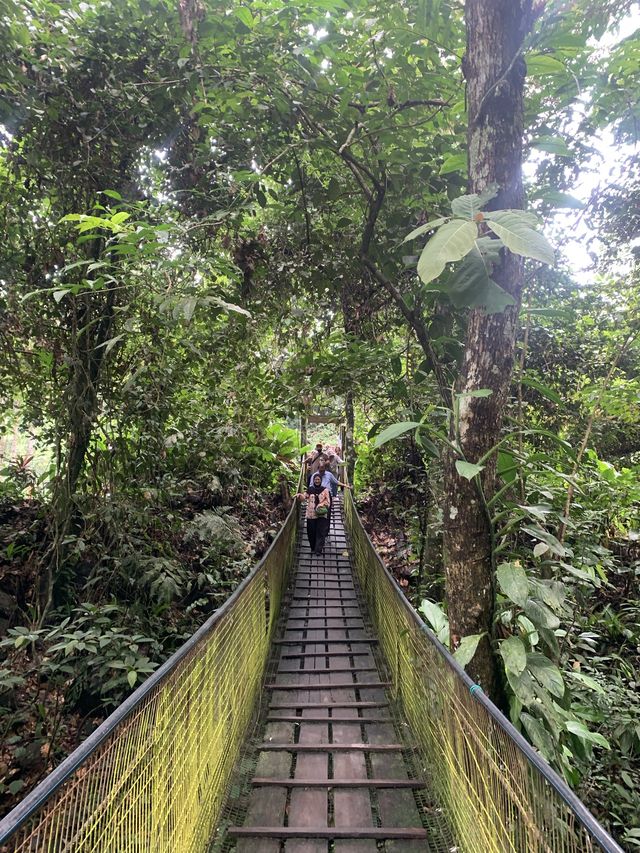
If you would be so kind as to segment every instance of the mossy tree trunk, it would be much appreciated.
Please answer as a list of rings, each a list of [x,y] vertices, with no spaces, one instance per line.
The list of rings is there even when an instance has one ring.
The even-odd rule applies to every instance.
[[[466,0],[467,48],[462,67],[467,81],[469,192],[478,193],[495,183],[500,190],[489,206],[495,209],[522,208],[525,203],[521,176],[523,128],[523,90],[526,68],[521,54],[523,41],[532,24],[532,0]],[[456,647],[463,636],[486,633],[468,670],[490,696],[497,696],[497,670],[491,642],[494,601],[492,545],[489,517],[485,502],[495,489],[495,456],[490,460],[482,474],[482,488],[457,474],[453,453],[445,457],[444,539],[447,589],[452,647]],[[460,395],[479,389],[492,389],[489,397],[459,396],[458,438],[465,459],[476,463],[499,439],[512,375],[518,318],[523,286],[523,259],[504,250],[492,278],[514,298],[515,304],[499,314],[488,315],[480,308],[470,311],[461,372],[456,391]]]

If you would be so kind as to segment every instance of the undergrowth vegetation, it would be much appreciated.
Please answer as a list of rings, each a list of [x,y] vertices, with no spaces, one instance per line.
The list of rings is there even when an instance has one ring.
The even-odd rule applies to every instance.
[[[349,475],[374,543],[426,620],[523,733],[626,846],[640,848],[640,588],[640,309],[638,281],[638,42],[631,0],[464,0],[323,0],[247,2],[183,0],[21,0],[2,5],[0,87],[0,789],[4,809],[18,800],[157,667],[222,603],[271,542],[290,502],[302,440],[332,442],[336,418],[345,420]],[[472,22],[500,7],[508,11],[483,30]],[[320,427],[305,419],[321,413],[332,421]]]

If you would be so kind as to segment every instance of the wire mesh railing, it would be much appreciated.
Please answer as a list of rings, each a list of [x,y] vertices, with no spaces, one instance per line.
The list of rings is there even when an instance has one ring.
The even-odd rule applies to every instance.
[[[351,493],[346,491],[344,503],[346,524],[353,550],[354,567],[381,650],[388,667],[395,697],[404,713],[439,805],[444,809],[459,850],[477,853],[578,853],[603,849],[612,853],[623,852],[571,790],[472,681],[427,628],[406,599],[380,559],[360,521]]]
[[[220,609],[77,749],[0,823],[0,849],[14,853],[59,853],[66,850],[99,853],[194,853],[205,850],[219,815],[236,760],[247,734],[261,689],[269,649],[280,611],[280,603],[294,555],[299,514],[295,500],[282,529],[261,561]]]
[[[86,853],[202,853],[217,824],[234,766],[247,735],[261,689],[267,659],[295,549],[299,513],[295,503],[269,551],[220,610],[15,809],[0,823],[0,850],[14,853],[59,853],[70,850]],[[445,812],[459,851],[474,853],[574,853],[599,850],[623,853],[581,802],[468,677],[417,616],[382,563],[363,528],[350,493],[345,493],[344,508],[358,582],[391,677],[394,693],[406,717],[432,788]]]

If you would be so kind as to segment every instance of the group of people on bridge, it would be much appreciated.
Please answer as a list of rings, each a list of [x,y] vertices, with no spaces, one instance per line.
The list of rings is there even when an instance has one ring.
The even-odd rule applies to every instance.
[[[322,443],[317,443],[313,453],[309,455],[305,461],[305,481],[307,485],[306,491],[297,495],[298,500],[306,500],[306,529],[311,552],[316,555],[321,555],[330,529],[333,498],[337,497],[338,487],[351,488],[348,484],[338,479],[344,463],[334,448],[324,448]]]

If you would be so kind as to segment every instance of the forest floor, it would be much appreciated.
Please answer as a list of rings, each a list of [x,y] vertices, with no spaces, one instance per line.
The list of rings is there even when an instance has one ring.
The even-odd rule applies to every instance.
[[[441,599],[444,580],[439,561],[439,550],[434,549],[434,543],[428,543],[427,548],[432,554],[432,561],[426,560],[422,580],[419,576],[419,555],[412,541],[405,514],[390,491],[379,493],[370,493],[358,500],[359,515],[374,546],[388,569],[413,606],[417,609],[425,596],[437,600]]]
[[[0,641],[2,656],[0,663],[0,816],[7,812],[106,718],[108,714],[133,688],[125,683],[101,694],[84,686],[86,668],[93,665],[87,651],[77,650],[57,664],[59,669],[66,667],[68,674],[54,674],[53,666],[46,667],[55,658],[43,632],[32,641],[16,647],[14,630],[19,626],[34,630],[37,569],[43,550],[39,545],[45,533],[44,508],[36,499],[0,504]],[[58,602],[47,622],[54,626],[68,616],[74,620],[75,606],[90,600],[97,614],[114,610],[113,622],[106,621],[98,642],[99,648],[125,633],[154,635],[160,620],[166,632],[153,647],[140,640],[140,652],[155,662],[149,671],[169,656],[230,594],[263,555],[286,517],[287,507],[280,494],[268,496],[246,493],[239,495],[223,517],[232,521],[239,540],[244,544],[241,555],[218,559],[214,587],[205,591],[191,582],[163,608],[156,608],[161,619],[127,618],[127,603],[114,584],[79,589],[74,602]],[[210,502],[190,494],[170,509],[175,521],[169,526],[148,524],[157,554],[170,553],[176,565],[184,570],[186,577],[196,578],[209,556],[198,538],[175,534],[188,529],[203,511],[210,510]],[[85,536],[84,569],[90,578],[93,561],[104,543]],[[90,646],[89,632],[97,620],[87,619],[86,645]],[[104,659],[95,654],[93,663],[97,668]],[[123,657],[121,647],[114,648],[113,656]],[[144,676],[139,675],[133,686],[138,687]]]

